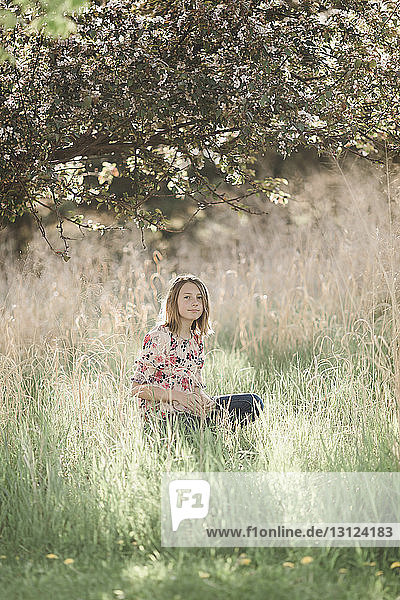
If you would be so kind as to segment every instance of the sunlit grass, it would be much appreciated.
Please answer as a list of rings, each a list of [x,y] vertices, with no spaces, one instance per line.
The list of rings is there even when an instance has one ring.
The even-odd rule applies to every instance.
[[[0,451],[0,575],[7,598],[128,598],[201,598],[212,593],[213,597],[298,598],[395,598],[399,589],[399,549],[289,549],[168,549],[160,547],[159,490],[163,471],[297,471],[399,471],[396,449],[399,434],[396,395],[398,361],[394,341],[398,332],[390,278],[385,292],[378,245],[369,257],[359,252],[357,261],[338,247],[333,259],[332,249],[309,237],[299,253],[288,250],[277,263],[267,262],[269,249],[264,246],[263,263],[251,258],[225,268],[222,254],[212,265],[194,261],[189,269],[205,279],[211,291],[215,335],[206,342],[205,376],[210,394],[253,391],[264,397],[265,412],[257,423],[236,432],[206,429],[186,436],[180,429],[164,432],[155,424],[145,426],[130,393],[129,373],[145,331],[156,321],[159,299],[175,269],[174,260],[145,258],[127,240],[124,253],[116,260],[112,247],[80,244],[78,258],[62,264],[35,247],[25,264],[4,258],[1,285],[4,299],[0,324],[1,442]],[[226,256],[233,250],[226,240]]]

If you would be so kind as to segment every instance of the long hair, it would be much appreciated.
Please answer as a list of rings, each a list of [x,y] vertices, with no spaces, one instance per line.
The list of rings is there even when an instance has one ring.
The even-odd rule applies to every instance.
[[[195,284],[198,288],[202,297],[203,311],[201,315],[198,319],[194,320],[191,326],[191,330],[202,337],[210,335],[214,332],[210,325],[209,318],[210,313],[209,294],[206,285],[197,277],[191,274],[184,274],[176,277],[172,282],[168,291],[162,307],[162,317],[164,321],[162,324],[168,327],[173,334],[178,334],[180,327],[180,317],[178,309],[178,295],[183,285],[188,282]]]

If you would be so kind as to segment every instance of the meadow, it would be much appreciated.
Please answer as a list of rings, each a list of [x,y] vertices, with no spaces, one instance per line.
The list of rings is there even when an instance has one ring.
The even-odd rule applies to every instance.
[[[157,240],[145,251],[133,233],[116,232],[75,242],[71,261],[64,263],[50,253],[38,235],[27,256],[16,260],[5,240],[1,248],[0,365],[1,396],[0,499],[0,598],[7,600],[126,600],[219,598],[393,600],[400,596],[400,548],[188,548],[162,548],[160,542],[160,476],[165,471],[399,471],[400,376],[398,292],[399,240],[394,202],[385,186],[378,195],[375,184],[344,181],[335,220],[313,212],[321,207],[293,205],[290,226],[282,216],[272,216],[267,228],[261,219],[216,217],[194,242],[190,236],[182,237],[173,254],[157,248]],[[209,394],[256,391],[265,401],[265,412],[259,421],[235,432],[203,430],[187,436],[179,429],[163,436],[157,427],[145,429],[130,390],[129,374],[144,334],[157,318],[159,301],[174,273],[190,271],[204,279],[211,291],[213,335],[206,340],[205,378]]]

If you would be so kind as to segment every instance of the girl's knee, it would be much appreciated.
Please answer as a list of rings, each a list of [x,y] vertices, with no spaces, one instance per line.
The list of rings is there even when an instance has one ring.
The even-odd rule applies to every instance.
[[[264,403],[261,397],[257,394],[252,394],[253,398],[253,402],[255,400],[258,405],[259,403],[259,405],[262,411],[264,408]]]

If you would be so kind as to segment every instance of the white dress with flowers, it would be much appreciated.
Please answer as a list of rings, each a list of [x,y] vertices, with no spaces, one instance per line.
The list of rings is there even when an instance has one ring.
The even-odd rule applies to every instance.
[[[185,339],[171,332],[166,325],[157,325],[145,335],[141,351],[134,363],[134,370],[130,381],[140,384],[151,384],[168,389],[172,389],[185,392],[193,392],[195,386],[205,387],[200,374],[204,364],[204,346],[201,337],[193,331],[190,339]],[[190,412],[186,408],[174,402],[174,408],[169,408],[167,412]],[[141,399],[141,406],[145,409],[154,408],[151,402]]]

